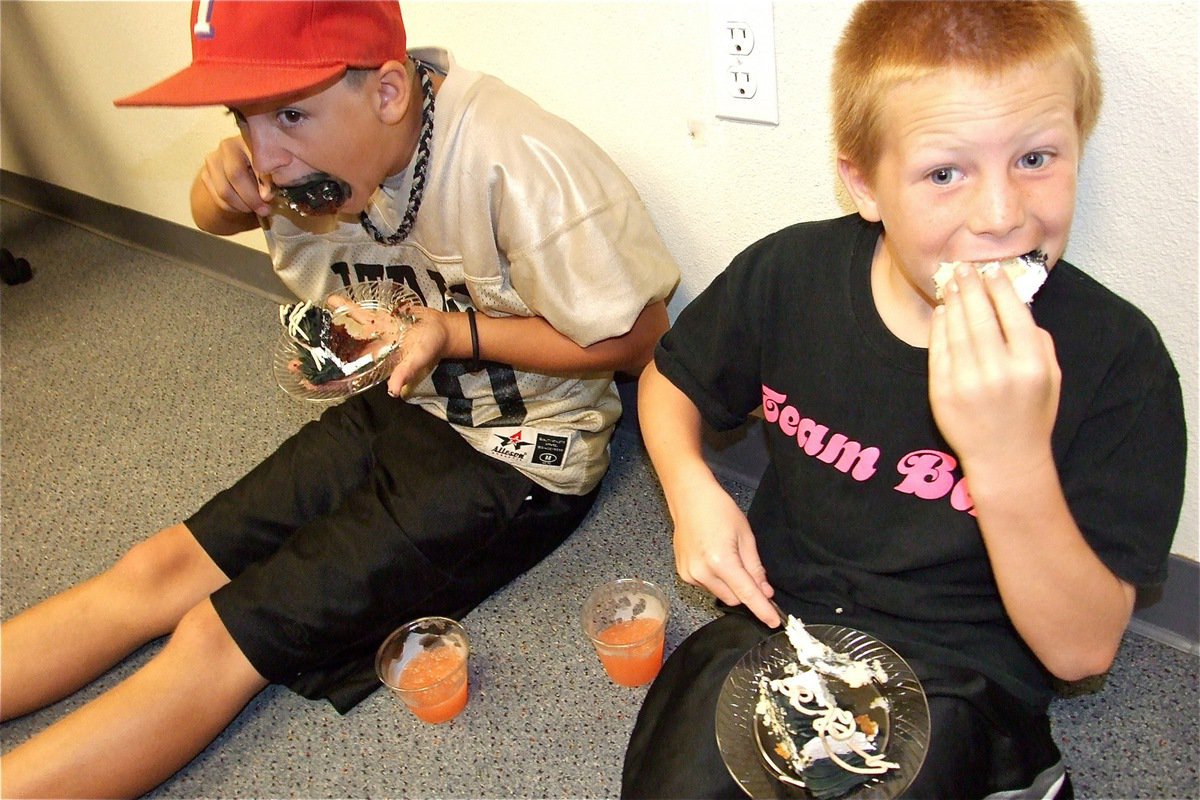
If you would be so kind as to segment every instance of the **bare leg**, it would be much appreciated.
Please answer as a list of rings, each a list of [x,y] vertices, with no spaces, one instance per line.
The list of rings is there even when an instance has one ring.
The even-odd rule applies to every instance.
[[[133,676],[0,758],[0,794],[4,797],[133,797],[146,793],[189,762],[231,722],[243,707],[269,683],[249,664],[220,621],[207,598],[185,616],[164,649]]]
[[[4,719],[20,716],[65,696],[94,679],[142,644],[170,632],[187,611],[228,581],[183,524],[177,524],[135,546],[109,570],[15,616],[0,628],[0,715]]]

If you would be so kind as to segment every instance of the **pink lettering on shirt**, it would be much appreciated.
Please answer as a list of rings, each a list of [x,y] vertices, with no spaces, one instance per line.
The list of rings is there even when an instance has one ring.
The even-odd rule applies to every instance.
[[[865,447],[842,433],[831,433],[829,427],[803,415],[799,409],[787,403],[787,394],[772,389],[764,384],[762,388],[763,414],[767,423],[775,425],[787,436],[794,439],[804,453],[860,481],[866,481],[876,474],[881,451],[876,447]],[[895,467],[902,478],[894,490],[925,500],[939,500],[949,496],[949,503],[954,509],[976,515],[965,478],[956,476],[957,460],[953,455],[934,449],[912,451],[901,458]]]
[[[955,478],[951,471],[958,465],[956,459],[951,455],[935,450],[923,450],[910,453],[901,459],[897,466],[898,472],[905,477],[895,489],[903,493],[909,493],[924,499],[937,499],[943,497],[952,490]]]
[[[895,487],[896,491],[912,494],[922,499],[936,500],[949,495],[952,508],[975,515],[973,504],[964,478],[958,479],[953,471],[957,466],[957,460],[950,454],[931,449],[912,452],[903,457],[897,465],[897,471],[905,478]]]
[[[782,432],[795,439],[806,454],[828,464],[860,481],[865,481],[876,473],[880,450],[875,447],[865,447],[840,432],[830,436],[828,427],[802,415],[794,406],[786,405],[787,395],[774,390],[764,384],[762,388],[764,417],[768,423],[777,424]]]

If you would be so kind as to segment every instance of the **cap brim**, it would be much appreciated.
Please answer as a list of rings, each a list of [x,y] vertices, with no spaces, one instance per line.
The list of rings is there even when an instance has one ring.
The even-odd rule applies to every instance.
[[[273,68],[255,64],[201,64],[192,65],[170,77],[140,92],[115,100],[115,106],[169,106],[182,107],[215,105],[240,106],[298,94],[333,81],[346,71],[346,64],[299,68]]]

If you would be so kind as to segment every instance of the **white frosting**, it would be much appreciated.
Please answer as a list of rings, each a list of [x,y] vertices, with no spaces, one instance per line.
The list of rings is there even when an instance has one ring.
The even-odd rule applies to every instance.
[[[831,648],[811,635],[798,618],[789,616],[785,630],[789,641],[795,649],[797,660],[784,666],[784,677],[761,681],[759,696],[755,711],[774,733],[777,740],[786,744],[787,754],[780,753],[799,774],[817,759],[828,758],[845,770],[859,774],[881,774],[899,766],[875,750],[875,731],[868,735],[860,729],[851,711],[839,707],[825,677],[836,678],[852,688],[862,687],[872,682],[886,683],[889,677],[877,659],[870,662],[856,660]],[[785,724],[774,696],[783,696],[789,706],[812,720],[812,734],[796,752],[792,735]],[[839,758],[853,753],[863,758],[863,766],[854,766]],[[870,707],[888,708],[888,701],[881,696],[873,700]]]
[[[980,274],[985,275],[1003,269],[1009,277],[1021,301],[1028,305],[1048,277],[1044,256],[1031,254],[1024,256],[1002,260],[978,262],[942,262],[933,276],[936,300],[943,300],[944,290],[957,268],[965,264],[971,264]]]
[[[888,675],[877,660],[869,662],[856,660],[833,650],[810,634],[798,618],[789,616],[786,628],[787,637],[796,651],[798,663],[809,667],[819,673],[837,678],[853,688],[863,687],[872,681],[887,683]]]

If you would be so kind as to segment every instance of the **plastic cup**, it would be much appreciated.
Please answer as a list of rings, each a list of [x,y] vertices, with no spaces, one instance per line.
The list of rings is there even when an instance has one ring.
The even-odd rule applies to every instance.
[[[469,646],[466,631],[457,621],[443,617],[424,617],[410,622],[394,631],[378,649],[375,662],[377,675],[387,688],[402,701],[415,716],[428,723],[440,723],[452,719],[466,706],[468,698],[468,668]]]
[[[608,675],[613,682],[625,686],[641,686],[653,680],[660,670],[663,659],[666,621],[668,617],[669,603],[666,594],[653,583],[639,579],[625,578],[606,583],[593,590],[584,605],[582,613],[582,625]]]

